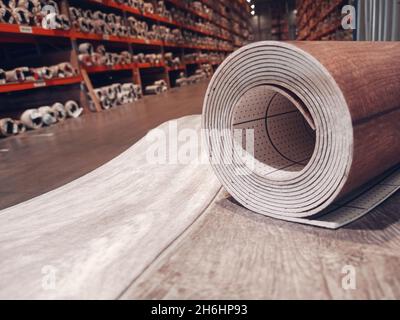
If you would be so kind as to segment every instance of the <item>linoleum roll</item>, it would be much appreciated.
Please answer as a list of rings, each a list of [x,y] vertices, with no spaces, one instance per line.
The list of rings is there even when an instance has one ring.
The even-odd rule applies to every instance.
[[[209,130],[206,139],[212,166],[223,185],[238,202],[254,212],[287,220],[306,219],[312,220],[344,206],[368,184],[395,168],[400,162],[400,43],[340,42],[306,42],[282,43],[273,41],[255,43],[239,49],[225,60],[214,75],[208,88],[204,105],[202,122],[203,128]],[[399,189],[400,183],[384,180],[376,185],[387,186],[387,193],[381,188],[376,201],[370,197],[359,205],[364,209],[370,209],[380,200]],[[254,151],[246,144],[254,133]],[[362,213],[353,212],[353,216],[339,223],[344,224]]]
[[[82,114],[83,110],[76,101],[70,100],[71,101],[67,101],[64,106],[67,113],[68,117],[74,118],[78,118]]]
[[[42,127],[43,125],[43,119],[41,113],[36,109],[28,109],[22,113],[20,120],[26,127],[26,128],[33,129],[37,129]]]
[[[10,118],[3,118],[5,119],[0,119],[0,137],[6,137],[17,134],[18,132],[18,128],[16,123]]]

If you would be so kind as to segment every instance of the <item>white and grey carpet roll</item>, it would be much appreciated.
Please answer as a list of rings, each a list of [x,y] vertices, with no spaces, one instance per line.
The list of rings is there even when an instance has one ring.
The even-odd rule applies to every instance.
[[[62,103],[56,102],[51,107],[51,109],[55,116],[58,122],[59,121],[64,121],[67,117],[67,112],[64,105]]]
[[[13,135],[18,134],[18,128],[17,124],[13,119],[9,118],[2,118],[4,119],[0,119],[0,137],[7,137]]]
[[[0,84],[5,84],[6,82],[6,72],[2,69],[0,69]]]
[[[82,114],[83,110],[83,108],[79,106],[79,105],[76,101],[70,100],[71,101],[67,101],[64,106],[67,113],[68,117],[73,118],[77,118]]]
[[[29,129],[37,129],[43,126],[43,119],[41,113],[36,109],[28,109],[23,112],[20,119],[21,123],[22,123]]]
[[[38,110],[41,115],[43,122],[44,125],[46,126],[50,126],[54,124],[58,121],[56,113],[50,106],[41,106],[43,107],[39,107]]]
[[[0,7],[0,23],[6,23],[11,24],[15,22],[15,20],[11,10],[9,8],[5,7],[1,6],[3,7]]]
[[[363,215],[391,194],[400,188],[398,184],[385,179],[384,174],[400,163],[400,133],[398,125],[400,121],[400,48],[399,44],[347,43],[282,43],[273,41],[255,43],[239,49],[225,60],[214,75],[209,85],[204,104],[202,124],[205,130],[210,160],[216,174],[229,193],[243,206],[257,213],[287,220],[330,227],[339,227]],[[364,192],[371,189],[371,183],[377,186],[377,194],[366,197]]]
[[[145,93],[149,95],[157,95],[162,93],[168,90],[168,86],[165,80],[161,79],[156,81],[151,85],[147,85],[145,88]]]

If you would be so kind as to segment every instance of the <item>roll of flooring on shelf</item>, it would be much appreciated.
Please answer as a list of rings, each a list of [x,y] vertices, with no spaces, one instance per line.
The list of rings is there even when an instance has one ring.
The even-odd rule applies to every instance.
[[[2,69],[0,69],[0,84],[5,84],[6,82],[6,72]]]
[[[67,15],[63,14],[57,15],[60,22],[61,27],[59,28],[67,31],[71,29],[71,23]]]
[[[99,34],[103,35],[108,33],[108,28],[106,24],[103,20],[102,20],[97,19],[93,21],[94,28],[94,32],[97,34]]]
[[[67,101],[64,106],[67,113],[68,117],[75,118],[77,118],[82,114],[83,110],[76,101],[70,100],[71,101]]]
[[[22,133],[26,132],[26,126],[20,121],[15,121],[17,127],[18,133],[18,134],[22,134]]]
[[[72,21],[76,21],[83,16],[83,14],[80,8],[72,7],[70,7],[69,10],[70,18],[71,16]]]
[[[203,112],[203,128],[208,130],[207,142],[212,166],[223,185],[240,204],[255,212],[282,219],[334,228],[344,225],[366,213],[399,188],[398,184],[391,184],[385,174],[400,163],[400,43],[340,42],[313,42],[283,43],[270,41],[255,43],[241,48],[226,59],[214,75],[208,87]]]
[[[93,66],[94,62],[93,55],[85,54],[79,54],[78,57],[79,62],[84,66],[88,67]]]
[[[56,123],[57,121],[57,117],[55,113],[51,107],[49,106],[44,106],[39,108],[38,109],[42,117],[43,123],[43,124],[47,126],[50,126]]]
[[[34,74],[36,79],[48,80],[52,78],[53,77],[53,73],[51,69],[48,67],[44,66],[42,67],[41,67],[33,69]]]
[[[165,80],[157,80],[159,81],[155,81],[154,85],[156,85],[160,87],[161,87],[161,92],[164,92],[168,90],[168,86]]]
[[[135,100],[140,99],[143,97],[143,93],[141,85],[133,84],[133,88],[135,95]]]
[[[96,52],[95,52],[90,56],[89,57],[91,61],[89,61],[95,65],[105,65],[106,63],[106,57]]]
[[[1,7],[5,7],[12,8],[10,9],[16,8],[17,4],[17,1],[15,0],[0,0],[0,5]]]
[[[104,23],[106,19],[106,14],[100,11],[96,11],[94,12],[93,13],[93,19],[98,20],[102,20]]]
[[[40,112],[36,109],[28,109],[21,114],[20,121],[29,129],[37,129],[43,126],[43,120]]]
[[[67,112],[63,104],[58,102],[52,105],[51,108],[57,119],[57,121],[64,121],[67,117]]]
[[[120,53],[121,59],[121,63],[126,64],[131,64],[132,62],[132,56],[130,52],[128,51],[123,51]]]
[[[0,119],[0,137],[8,137],[12,135],[14,135],[18,133],[18,129],[16,124],[15,121],[10,118],[3,118],[5,119]]]
[[[1,6],[0,9],[0,23],[6,23],[11,24],[15,23],[14,17],[11,10],[8,8]]]
[[[39,0],[19,0],[18,2],[18,6],[27,9],[30,13],[34,14],[38,13],[41,9],[41,5]]]
[[[180,79],[179,77],[176,81],[176,86],[181,87],[186,86],[187,84],[187,79],[182,77]]]
[[[56,1],[52,0],[43,0],[44,4],[50,6],[54,8],[56,14],[60,14],[59,6],[58,5]]]
[[[148,85],[150,86],[146,86],[145,89],[146,94],[153,94],[157,95],[162,93],[162,88],[160,86],[156,85]]]
[[[6,82],[21,82],[25,81],[25,77],[24,72],[20,69],[13,69],[15,70],[6,71],[5,74],[6,78]]]
[[[144,8],[143,8],[145,13],[153,14],[154,12],[154,7],[152,3],[144,3]]]
[[[76,22],[76,25],[80,31],[84,33],[88,33],[92,30],[92,26],[90,22],[90,21],[83,17],[79,17]]]
[[[92,44],[90,43],[81,43],[78,48],[79,53],[82,54],[86,54],[90,55],[94,52],[94,48]]]
[[[32,21],[33,16],[32,15],[27,9],[18,7],[14,9],[13,8],[12,12],[14,19],[17,24],[24,25],[30,25]]]
[[[57,76],[60,78],[64,78],[73,77],[75,74],[76,76],[76,71],[70,62],[64,62],[55,66],[55,67],[57,70]]]

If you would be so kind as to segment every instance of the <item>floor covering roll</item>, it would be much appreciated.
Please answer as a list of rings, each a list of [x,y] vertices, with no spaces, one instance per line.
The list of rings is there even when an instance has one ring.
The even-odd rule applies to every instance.
[[[210,160],[216,174],[224,186],[241,205],[257,213],[282,219],[332,228],[343,226],[368,212],[400,188],[400,180],[397,167],[400,161],[400,43],[342,42],[302,42],[284,43],[267,41],[250,44],[238,50],[226,59],[211,80],[204,103],[202,126],[207,131],[206,138]]]

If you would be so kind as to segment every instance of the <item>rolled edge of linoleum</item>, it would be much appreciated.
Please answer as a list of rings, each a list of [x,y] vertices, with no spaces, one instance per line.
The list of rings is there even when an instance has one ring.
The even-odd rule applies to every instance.
[[[243,206],[257,213],[292,221],[311,219],[329,210],[336,201],[347,194],[342,194],[351,173],[354,157],[354,134],[351,113],[343,92],[332,75],[317,58],[294,44],[271,41],[252,43],[236,51],[225,60],[214,75],[209,85],[203,107],[202,126],[204,130],[211,164],[220,181],[230,194]],[[247,137],[245,131],[249,137],[254,133],[254,151],[245,150]],[[372,179],[377,177],[370,173]]]

